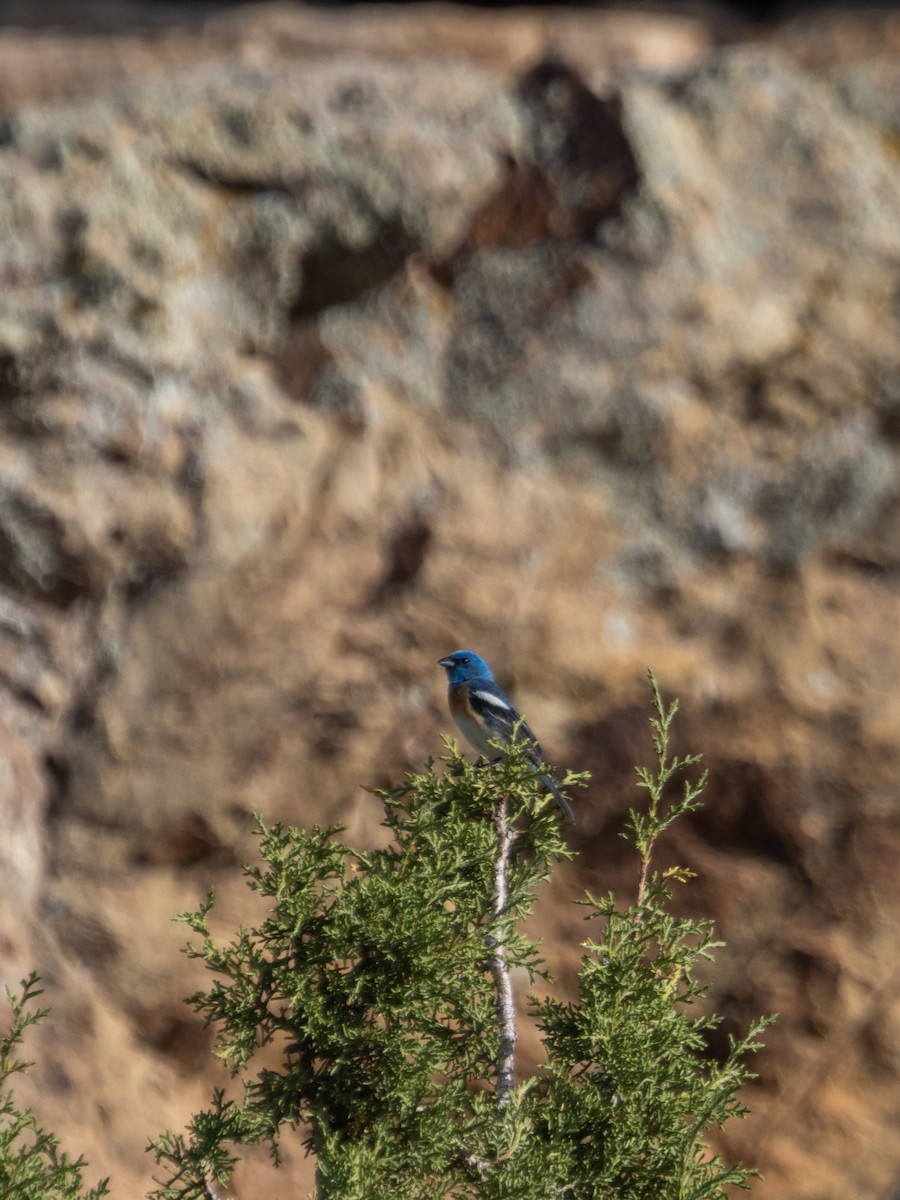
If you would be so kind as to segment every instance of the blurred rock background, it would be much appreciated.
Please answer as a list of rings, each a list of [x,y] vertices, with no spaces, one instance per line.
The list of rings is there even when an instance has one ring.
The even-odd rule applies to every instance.
[[[725,10],[468,10],[450,7],[322,9],[259,3],[169,26],[146,5],[147,28],[0,28],[0,941],[5,982],[40,969],[54,1013],[27,1049],[37,1063],[19,1092],[127,1200],[151,1186],[148,1135],[183,1123],[217,1083],[208,1034],[181,1000],[201,981],[170,918],[217,886],[223,930],[256,918],[239,870],[254,855],[250,812],[301,824],[342,820],[357,844],[380,838],[378,804],[362,787],[390,783],[439,752],[449,723],[438,656],[464,644],[482,651],[523,706],[553,762],[594,773],[572,838],[581,855],[550,893],[539,928],[563,989],[570,983],[584,929],[568,900],[586,886],[632,896],[637,874],[617,833],[633,792],[633,763],[648,760],[646,666],[682,701],[681,747],[703,751],[713,776],[706,806],[666,852],[700,874],[678,903],[715,917],[727,945],[711,973],[711,1003],[727,1017],[721,1037],[763,1011],[780,1013],[747,1098],[753,1116],[725,1130],[719,1148],[763,1168],[759,1200],[893,1200],[900,1192],[900,803],[900,500],[900,21],[896,13],[812,12],[753,29]],[[288,1144],[280,1176],[253,1157],[236,1178],[236,1196],[306,1194],[311,1166]]]

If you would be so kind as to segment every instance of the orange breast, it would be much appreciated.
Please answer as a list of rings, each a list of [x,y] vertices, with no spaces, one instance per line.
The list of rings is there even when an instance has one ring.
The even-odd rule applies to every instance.
[[[471,718],[475,715],[470,702],[467,684],[458,684],[449,690],[448,698],[451,714],[456,718]]]

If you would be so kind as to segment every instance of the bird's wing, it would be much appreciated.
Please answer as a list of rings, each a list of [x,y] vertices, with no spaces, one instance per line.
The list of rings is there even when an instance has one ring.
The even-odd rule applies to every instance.
[[[540,762],[540,748],[532,731],[524,721],[513,703],[500,687],[492,682],[477,681],[468,685],[468,699],[472,712],[482,724],[489,736],[502,741],[511,741],[518,722],[517,740],[531,743]]]
[[[487,743],[487,738],[510,742],[516,729],[518,741],[528,742],[528,755],[537,770],[543,765],[543,756],[539,745],[531,729],[524,721],[513,703],[500,687],[493,683],[480,681],[468,684],[465,695],[466,714],[457,716],[457,721],[471,742],[489,757],[490,748]],[[567,800],[559,791],[550,776],[542,775],[542,781],[555,798],[568,820],[574,823],[574,814]]]

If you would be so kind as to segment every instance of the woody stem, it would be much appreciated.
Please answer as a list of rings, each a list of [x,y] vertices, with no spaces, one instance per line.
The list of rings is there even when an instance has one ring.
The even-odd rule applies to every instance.
[[[504,795],[499,801],[495,814],[495,827],[497,834],[498,850],[494,876],[494,889],[495,943],[491,960],[491,970],[496,990],[496,1002],[499,1033],[499,1042],[497,1066],[497,1092],[498,1108],[503,1109],[508,1102],[514,1082],[515,1066],[515,1050],[518,1037],[516,1026],[512,986],[504,939],[500,923],[506,908],[508,895],[507,875],[511,848],[515,838],[508,816],[508,797]]]

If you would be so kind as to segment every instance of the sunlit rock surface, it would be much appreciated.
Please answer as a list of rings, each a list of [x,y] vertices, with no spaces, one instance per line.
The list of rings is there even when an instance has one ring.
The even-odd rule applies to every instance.
[[[8,980],[39,967],[55,1013],[31,1046],[27,1098],[119,1197],[141,1196],[151,1184],[146,1138],[165,1125],[180,1127],[215,1081],[207,1034],[181,1001],[199,982],[170,917],[218,887],[225,927],[255,918],[238,870],[253,854],[251,811],[300,823],[343,820],[357,843],[379,839],[377,802],[362,787],[390,783],[437,753],[449,727],[437,657],[463,644],[480,649],[516,695],[554,762],[594,772],[573,837],[582,854],[560,881],[539,924],[562,988],[571,980],[584,927],[566,900],[583,886],[632,892],[636,875],[617,832],[634,794],[632,764],[647,758],[645,667],[682,703],[682,745],[703,752],[713,775],[707,806],[666,850],[700,874],[680,903],[715,917],[727,945],[710,977],[725,1036],[764,1010],[780,1013],[748,1097],[753,1116],[725,1131],[720,1148],[764,1168],[763,1200],[888,1196],[900,1178],[897,997],[900,697],[897,468],[900,431],[900,178],[890,39],[793,24],[767,44],[711,49],[722,33],[700,19],[601,14],[330,13],[269,5],[149,39],[0,34],[0,410],[0,934]],[[281,1194],[309,1186],[309,1164],[288,1145]],[[263,1159],[239,1176],[237,1195],[252,1196],[267,1174]]]

